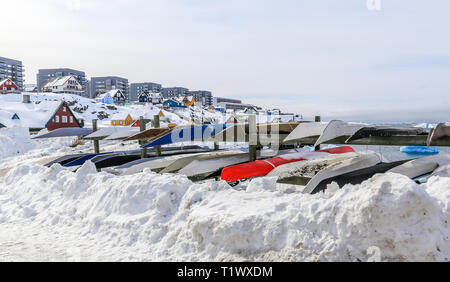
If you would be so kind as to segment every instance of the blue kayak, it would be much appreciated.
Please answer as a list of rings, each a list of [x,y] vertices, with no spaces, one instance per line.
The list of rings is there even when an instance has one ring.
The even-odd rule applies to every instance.
[[[229,126],[232,125],[220,124],[215,125],[191,126],[175,130],[164,135],[154,140],[141,148],[146,148],[184,142],[199,140],[205,140],[212,137],[221,132]]]
[[[430,155],[437,154],[439,153],[439,149],[436,147],[415,146],[414,146],[405,146],[400,148],[400,151],[407,154],[418,155]]]
[[[91,154],[90,154],[83,156],[68,163],[62,166],[66,167],[70,167],[79,166],[83,165],[86,161],[90,160],[95,157],[98,156],[108,154],[112,154],[112,152],[107,153]]]

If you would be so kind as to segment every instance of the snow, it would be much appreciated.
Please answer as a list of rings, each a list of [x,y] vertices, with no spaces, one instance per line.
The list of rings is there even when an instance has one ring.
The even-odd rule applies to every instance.
[[[0,129],[0,159],[4,159],[8,157],[16,155],[23,154],[34,148],[35,144],[31,141],[28,128],[15,127],[13,128],[4,128]],[[22,140],[22,142],[17,142],[17,140]]]
[[[450,255],[449,229],[450,209],[450,178],[443,171],[431,178],[427,184],[420,185],[401,175],[389,173],[376,176],[360,185],[346,185],[343,189],[316,195],[300,194],[296,186],[276,184],[277,177],[263,177],[251,181],[245,189],[233,189],[224,182],[208,181],[196,184],[179,174],[159,175],[148,170],[134,175],[117,176],[105,172],[97,173],[93,164],[88,162],[74,174],[56,164],[49,168],[33,163],[23,163],[10,169],[0,182],[0,228],[4,231],[0,237],[0,256],[7,260],[31,260],[56,261],[78,259],[84,261],[185,261],[365,261],[373,259],[370,250],[379,250],[381,261],[447,261]]]

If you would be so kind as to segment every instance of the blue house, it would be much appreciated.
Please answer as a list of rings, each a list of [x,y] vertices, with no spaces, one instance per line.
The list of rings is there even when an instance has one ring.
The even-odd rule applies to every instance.
[[[172,108],[187,108],[183,103],[175,101],[175,100],[170,99],[163,101],[163,107]]]
[[[118,89],[116,89],[105,93],[98,96],[97,101],[97,102],[107,104],[122,104],[126,102],[126,98],[122,91]]]
[[[144,91],[140,93],[138,97],[140,103],[144,103],[151,102],[151,97],[149,92],[145,91]]]

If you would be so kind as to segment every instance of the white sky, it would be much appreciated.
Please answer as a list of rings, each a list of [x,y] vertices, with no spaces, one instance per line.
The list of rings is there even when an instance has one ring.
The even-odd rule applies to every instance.
[[[0,56],[22,60],[26,68],[26,83],[35,83],[37,70],[41,68],[68,67],[85,71],[88,76],[116,75],[126,77],[132,82],[150,81],[160,83],[165,87],[182,86],[195,90],[200,89],[211,90],[215,96],[233,97],[263,106],[280,108],[285,111],[300,113],[309,118],[319,114],[326,120],[335,118],[366,121],[450,121],[450,2],[445,0],[381,0],[381,11],[369,11],[364,0],[166,0],[1,0],[3,26],[7,26],[7,36],[0,39]]]

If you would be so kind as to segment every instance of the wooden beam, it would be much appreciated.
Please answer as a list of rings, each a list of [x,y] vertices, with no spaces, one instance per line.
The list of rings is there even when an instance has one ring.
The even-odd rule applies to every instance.
[[[95,154],[99,154],[100,153],[99,140],[95,140],[93,141],[94,143],[94,152]],[[97,119],[93,119],[95,120],[92,120],[93,132],[96,132],[98,129],[97,123]]]
[[[257,157],[258,137],[257,126],[256,115],[249,115],[248,117],[249,131],[249,161],[252,162],[256,161]]]
[[[145,124],[143,116],[141,116],[140,119],[140,132],[142,132],[146,130],[146,124]],[[147,157],[147,150],[146,148],[142,148],[141,151],[141,159],[143,159]],[[145,145],[145,141],[143,140],[142,140],[138,142],[141,145]]]
[[[159,114],[154,116],[154,123],[153,121],[154,128],[160,128],[160,118]],[[156,156],[160,157],[161,155],[161,146],[156,146],[155,148]]]

